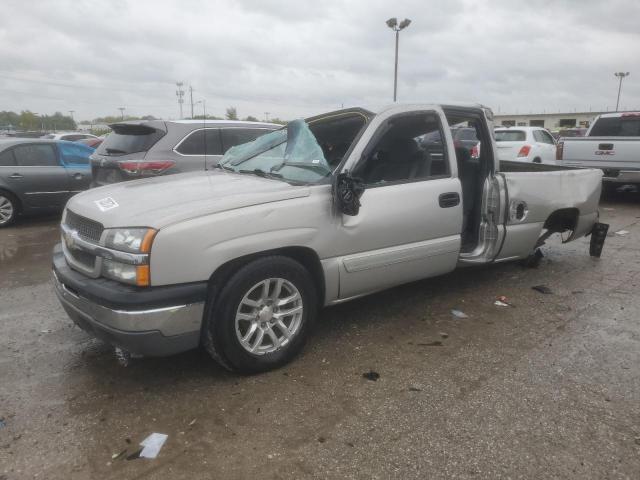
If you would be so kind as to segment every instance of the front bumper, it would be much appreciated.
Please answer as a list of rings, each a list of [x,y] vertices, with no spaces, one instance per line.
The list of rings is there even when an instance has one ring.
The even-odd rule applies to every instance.
[[[136,287],[129,287],[103,279],[92,279],[70,269],[59,246],[54,249],[53,276],[56,293],[63,307],[71,319],[81,328],[90,334],[110,344],[136,354],[146,356],[167,356],[195,348],[199,345],[206,293],[206,282],[193,284],[141,289]]]

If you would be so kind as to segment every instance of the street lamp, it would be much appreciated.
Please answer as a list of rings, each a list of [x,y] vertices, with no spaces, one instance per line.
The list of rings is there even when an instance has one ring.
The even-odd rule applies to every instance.
[[[121,113],[121,119],[124,120],[124,115],[125,107],[118,107],[118,111],[119,109]]]
[[[627,76],[629,76],[630,72],[615,72],[614,75],[619,78],[619,87],[618,91],[616,107],[616,111],[618,111],[621,91],[622,80]]]
[[[197,101],[194,104],[194,106],[200,104],[204,105],[203,106],[203,116],[205,121],[206,119],[206,100],[204,99]]]
[[[393,101],[396,102],[397,96],[397,84],[398,62],[399,33],[402,30],[410,25],[411,20],[406,18],[398,24],[397,18],[394,17],[387,20],[386,23],[388,27],[395,31],[395,36],[396,40],[395,45],[395,59],[394,82],[394,90]]]

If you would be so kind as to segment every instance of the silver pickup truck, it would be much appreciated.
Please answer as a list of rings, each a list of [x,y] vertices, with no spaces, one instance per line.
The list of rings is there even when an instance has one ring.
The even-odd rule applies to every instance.
[[[395,105],[376,114],[362,109],[347,109],[289,123],[286,127],[229,150],[214,169],[105,186],[72,197],[62,218],[62,243],[54,250],[53,267],[56,293],[72,320],[85,330],[122,349],[140,355],[169,355],[203,345],[224,367],[241,372],[260,372],[283,365],[302,349],[318,309],[404,283],[444,274],[458,267],[525,259],[553,233],[564,232],[565,242],[591,234],[591,255],[600,256],[607,226],[597,223],[602,171],[513,162],[497,163],[491,110],[478,105]],[[464,147],[456,148],[449,129],[462,125],[474,128],[483,146],[475,159]]]
[[[622,112],[605,114],[598,116],[588,130],[585,137],[565,138],[558,143],[557,156],[558,164],[575,167],[599,168],[604,172],[603,180],[605,187],[613,188],[622,184],[634,184],[640,186],[640,112]]]

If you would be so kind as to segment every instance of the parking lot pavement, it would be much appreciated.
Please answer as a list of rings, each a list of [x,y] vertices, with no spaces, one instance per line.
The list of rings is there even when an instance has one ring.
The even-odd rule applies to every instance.
[[[128,368],[119,367],[111,350],[73,326],[57,302],[49,280],[50,251],[58,236],[55,219],[22,220],[16,227],[0,230],[0,478],[84,479],[89,478],[481,478],[640,478],[640,196],[632,195],[607,199],[600,214],[611,225],[602,260],[589,258],[587,238],[562,246],[557,240],[544,247],[545,257],[537,270],[506,263],[477,270],[462,270],[444,277],[411,284],[322,311],[317,329],[303,355],[287,367],[267,374],[243,377],[224,372],[202,352],[196,351],[171,358],[135,360]],[[169,434],[158,458],[126,460],[152,432]],[[495,298],[504,295],[510,307],[495,306]],[[379,372],[377,382],[363,378],[363,372]],[[543,294],[530,287],[545,284],[552,294]],[[462,310],[469,318],[453,318],[451,309]]]

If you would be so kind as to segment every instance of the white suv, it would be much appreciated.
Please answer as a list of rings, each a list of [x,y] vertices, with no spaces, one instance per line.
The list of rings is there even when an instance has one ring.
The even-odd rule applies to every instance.
[[[552,135],[545,129],[540,127],[502,127],[495,129],[495,138],[497,145],[498,156],[500,161],[521,161],[537,163],[556,164],[556,142]]]
[[[53,133],[45,135],[41,138],[45,139],[58,140],[62,140],[75,142],[79,140],[98,138],[97,136],[91,134],[80,132],[61,132],[59,133]]]

